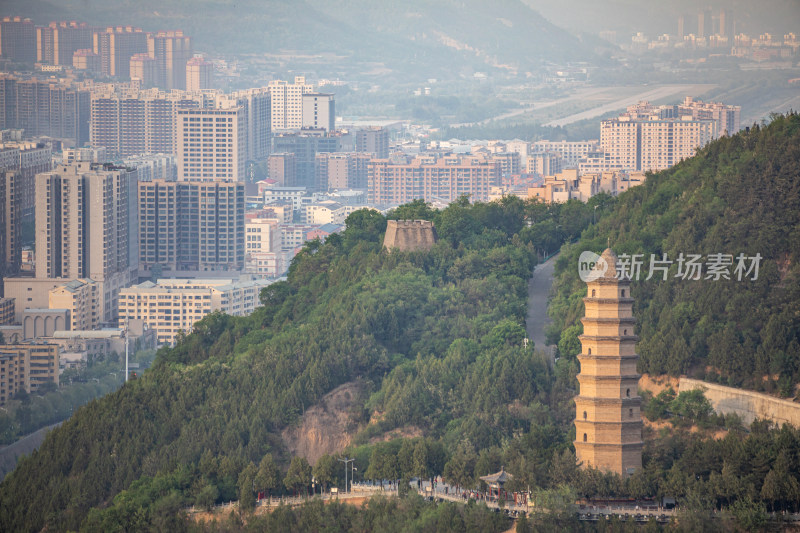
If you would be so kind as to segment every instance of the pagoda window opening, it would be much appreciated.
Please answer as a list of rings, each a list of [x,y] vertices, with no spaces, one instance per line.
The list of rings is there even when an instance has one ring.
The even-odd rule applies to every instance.
[[[588,355],[592,355],[592,351],[590,347],[588,350]]]
[[[583,413],[583,419],[586,420],[587,418],[587,413],[585,410]]]
[[[583,442],[587,442],[587,435],[585,432],[583,435]]]
[[[621,297],[623,297],[624,299],[625,295],[625,289],[622,289],[621,292]]]
[[[626,389],[626,397],[630,397],[630,389],[628,389],[630,388]]]
[[[596,290],[594,289],[592,289],[592,293],[591,296],[594,297],[595,297]]]

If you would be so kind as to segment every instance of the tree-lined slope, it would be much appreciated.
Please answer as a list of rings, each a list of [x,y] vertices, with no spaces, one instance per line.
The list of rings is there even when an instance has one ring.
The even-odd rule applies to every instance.
[[[736,386],[773,391],[777,387],[784,396],[795,396],[794,385],[800,382],[800,116],[792,114],[710,144],[691,159],[648,178],[646,183],[621,195],[612,214],[593,227],[558,261],[558,293],[549,310],[556,321],[551,331],[560,343],[561,355],[572,359],[577,352],[585,286],[578,278],[578,256],[582,250],[602,251],[608,241],[618,254],[644,254],[641,280],[633,283],[634,311],[638,321],[640,370],[653,374],[690,374]],[[677,276],[679,255],[700,254],[703,262],[702,280],[692,280]],[[710,279],[707,264],[713,254],[729,255],[733,264],[726,269],[731,279]],[[650,254],[673,261],[666,280],[658,270],[649,281]],[[739,253],[748,258],[761,255],[758,271],[743,272],[741,281],[736,270]],[[745,265],[748,270],[753,261],[746,259]]]
[[[397,209],[397,218],[434,218],[441,240],[430,253],[388,253],[380,246],[387,219],[373,211],[361,211],[349,216],[345,233],[330,236],[325,244],[309,242],[291,265],[287,282],[274,283],[261,294],[265,306],[244,319],[214,314],[201,321],[175,348],[161,350],[152,369],[114,394],[89,404],[58,429],[0,485],[0,530],[101,529],[150,525],[209,494],[219,501],[237,498],[251,464],[257,466],[268,452],[282,465],[289,463],[279,434],[324,394],[347,381],[360,380],[371,395],[364,409],[353,413],[354,426],[372,421],[364,438],[411,426],[444,442],[470,441],[472,453],[498,444],[516,432],[529,431],[533,417],[525,406],[545,403],[552,381],[544,361],[523,345],[527,280],[534,263],[534,247],[542,247],[543,228],[558,224],[576,236],[590,219],[589,207],[579,204],[546,208],[510,198],[502,203],[470,205],[463,200],[438,213],[419,202]],[[500,467],[492,462],[484,464],[485,469]]]

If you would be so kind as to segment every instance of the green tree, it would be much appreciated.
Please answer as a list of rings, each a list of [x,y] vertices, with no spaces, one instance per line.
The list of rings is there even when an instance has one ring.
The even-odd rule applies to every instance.
[[[277,489],[281,483],[279,470],[273,459],[272,454],[266,453],[260,462],[255,478],[254,477],[256,491],[261,492],[266,491],[270,502],[273,489]]]
[[[335,469],[337,465],[336,459],[328,454],[325,454],[319,458],[313,468],[312,473],[317,482],[321,486],[321,490],[324,491],[332,484],[335,478]]]
[[[299,494],[300,490],[305,488],[307,496],[307,489],[311,482],[312,472],[312,468],[308,462],[304,457],[295,456],[293,457],[286,475],[284,479],[284,486],[288,489],[293,491]]]
[[[239,473],[237,485],[238,486],[239,504],[241,511],[251,511],[255,508],[256,500],[254,490],[254,482],[257,470],[254,464],[251,462]]]
[[[195,506],[199,507],[208,511],[212,509],[218,498],[219,492],[216,486],[211,483],[208,483],[202,487],[195,498]]]

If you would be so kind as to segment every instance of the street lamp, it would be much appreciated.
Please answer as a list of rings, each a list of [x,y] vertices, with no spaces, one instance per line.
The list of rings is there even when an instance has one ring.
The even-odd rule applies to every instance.
[[[125,382],[127,382],[129,377],[129,322],[130,321],[126,320],[125,325]]]
[[[344,459],[338,459],[338,461],[343,462],[345,467],[345,493],[349,492],[348,491],[347,476],[347,465],[348,463],[352,463],[355,459],[353,458],[349,458],[345,457]]]

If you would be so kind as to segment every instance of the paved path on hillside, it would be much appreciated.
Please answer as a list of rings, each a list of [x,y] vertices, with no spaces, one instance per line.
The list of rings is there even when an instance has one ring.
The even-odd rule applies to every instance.
[[[41,445],[47,433],[62,423],[58,423],[40,429],[35,432],[28,435],[7,446],[0,448],[0,481],[14,469],[18,461],[21,456],[30,454]]]
[[[526,321],[526,328],[528,336],[534,343],[535,349],[544,351],[549,356],[551,364],[553,363],[554,351],[552,346],[546,346],[545,339],[545,330],[551,321],[547,314],[548,299],[553,282],[554,266],[558,253],[545,262],[537,265],[529,282],[528,291],[528,313]]]

